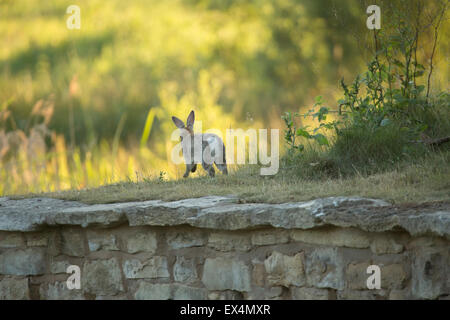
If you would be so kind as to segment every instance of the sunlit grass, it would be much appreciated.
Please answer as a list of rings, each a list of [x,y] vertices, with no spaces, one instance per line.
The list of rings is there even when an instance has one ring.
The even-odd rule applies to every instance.
[[[228,176],[217,174],[215,178],[211,178],[203,174],[194,178],[167,180],[159,176],[150,176],[145,179],[139,179],[135,182],[121,182],[102,187],[32,195],[26,196],[46,196],[69,200],[75,200],[90,203],[101,203],[149,200],[153,199],[174,200],[211,195],[230,195],[235,196],[244,202],[263,202],[276,203],[308,200],[322,197],[335,196],[360,196],[384,199],[393,203],[417,203],[433,201],[449,201],[450,187],[450,168],[447,164],[450,160],[450,153],[445,152],[431,155],[414,163],[403,163],[388,171],[365,177],[357,175],[346,178],[311,180],[299,178],[287,170],[282,170],[275,176],[265,177],[259,176],[259,166],[249,165],[232,170]]]
[[[114,154],[110,146],[105,140],[99,148],[83,153],[78,149],[69,151],[62,137],[58,137],[53,151],[42,154],[35,154],[30,158],[25,150],[21,150],[11,161],[4,161],[0,167],[0,194],[5,195],[20,193],[41,192],[92,187],[122,181],[137,181],[140,174],[144,177],[148,162],[156,163],[150,152],[139,152],[139,147],[132,151],[119,146]]]

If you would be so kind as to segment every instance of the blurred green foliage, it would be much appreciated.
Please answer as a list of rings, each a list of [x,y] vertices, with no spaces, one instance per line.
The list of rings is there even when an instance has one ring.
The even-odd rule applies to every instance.
[[[0,121],[0,131],[22,130],[26,136],[29,128],[44,121],[52,131],[65,138],[59,149],[80,150],[79,160],[73,160],[69,151],[68,160],[83,163],[86,154],[94,150],[118,150],[120,144],[126,148],[148,146],[144,160],[159,159],[148,164],[157,172],[168,169],[160,166],[166,159],[170,134],[174,128],[169,116],[174,115],[185,118],[190,109],[195,109],[199,119],[203,120],[203,129],[214,128],[222,130],[231,126],[282,127],[280,116],[286,110],[302,110],[303,106],[312,104],[317,95],[322,95],[325,101],[337,101],[340,93],[338,85],[341,78],[352,79],[363,70],[368,57],[373,53],[372,35],[366,27],[366,7],[371,4],[379,4],[382,9],[382,27],[392,18],[388,10],[392,3],[409,3],[404,0],[381,1],[351,0],[248,0],[131,0],[127,1],[115,0],[50,0],[46,1],[4,0],[0,3],[0,112],[8,110],[8,117]],[[436,57],[433,83],[436,90],[448,89],[448,70],[445,59],[448,55],[448,23],[446,23]],[[69,30],[66,26],[66,7],[76,3],[81,9],[81,30]],[[50,120],[38,112],[33,114],[33,108],[41,101],[53,106]],[[135,162],[123,157],[124,172],[133,173]],[[419,54],[426,58],[431,53],[425,38]],[[424,1],[430,8],[438,0]],[[47,137],[47,143],[54,143],[59,139]]]
[[[182,1],[178,0],[156,1],[76,1],[81,9],[81,30],[66,29],[66,8],[74,1],[56,0],[41,2],[14,0],[0,3],[0,30],[3,45],[0,51],[0,101],[12,100],[10,106],[18,126],[23,126],[34,103],[53,94],[56,109],[50,126],[70,139],[70,109],[72,107],[75,144],[96,143],[102,138],[112,139],[122,115],[127,114],[122,136],[140,138],[149,107],[161,106],[163,91],[170,89],[177,98],[186,93],[198,94],[197,78],[205,71],[218,88],[216,103],[226,112],[239,119],[249,117],[265,121],[282,110],[297,108],[306,103],[320,91],[333,95],[333,87],[341,77],[351,74],[362,63],[357,39],[352,35],[365,27],[365,8],[357,1],[310,0],[306,1]],[[204,101],[194,101],[200,109]],[[79,89],[70,92],[71,83]]]

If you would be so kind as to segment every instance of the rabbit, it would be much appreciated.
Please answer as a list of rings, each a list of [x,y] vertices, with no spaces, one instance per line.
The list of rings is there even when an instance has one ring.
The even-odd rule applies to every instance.
[[[182,147],[183,156],[185,160],[186,170],[183,176],[185,178],[189,176],[190,172],[195,172],[197,168],[197,164],[194,160],[194,141],[201,142],[202,148],[201,147],[202,155],[201,160],[202,166],[208,173],[210,177],[215,177],[215,171],[213,165],[214,162],[216,166],[223,174],[228,175],[226,160],[226,153],[225,146],[221,138],[215,134],[208,133],[204,134],[194,134],[193,129],[195,118],[195,112],[192,110],[187,118],[186,125],[178,118],[172,115],[172,120],[176,127],[180,129],[180,136]]]

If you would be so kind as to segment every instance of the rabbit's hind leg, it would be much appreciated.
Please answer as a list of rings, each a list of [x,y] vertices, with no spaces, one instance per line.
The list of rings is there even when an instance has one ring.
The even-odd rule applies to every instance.
[[[217,168],[223,173],[221,174],[228,175],[227,165],[225,164],[221,164],[215,163]]]
[[[226,160],[226,151],[225,147],[222,142],[222,153],[217,155],[214,162],[216,166],[224,175],[228,175],[227,165]]]
[[[215,176],[215,172],[214,168],[212,164],[207,164],[206,162],[202,162],[202,167],[203,167],[205,171],[207,171],[210,177],[214,177]]]
[[[190,172],[194,172],[195,170],[195,169],[193,170],[194,167],[196,167],[196,164],[187,164],[186,167],[185,174],[184,172],[183,178],[187,178],[188,177]]]

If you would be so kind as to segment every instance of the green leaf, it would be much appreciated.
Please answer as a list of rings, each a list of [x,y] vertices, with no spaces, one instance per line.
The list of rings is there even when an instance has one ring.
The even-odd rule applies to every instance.
[[[424,91],[425,87],[424,85],[420,85],[416,87],[416,89],[419,93],[423,91]]]
[[[319,134],[315,134],[313,137],[319,144],[323,146],[323,145],[327,145],[328,147],[329,143],[327,139],[323,134],[317,133]]]
[[[301,128],[299,128],[296,133],[298,137],[299,136],[302,136],[309,139],[311,138],[311,135],[305,130]]]
[[[318,113],[317,112],[318,120],[320,123],[321,121],[326,119],[326,113],[327,115],[329,111],[327,107],[321,107]]]
[[[428,125],[427,124],[423,124],[419,126],[418,129],[419,132],[423,132],[428,129]]]
[[[319,105],[323,103],[322,96],[317,96],[315,99],[316,105]]]
[[[402,68],[405,68],[404,64],[400,61],[398,59],[394,59],[393,64],[398,66]]]
[[[418,64],[417,62],[416,67],[419,69],[425,70],[425,68],[422,64]]]

